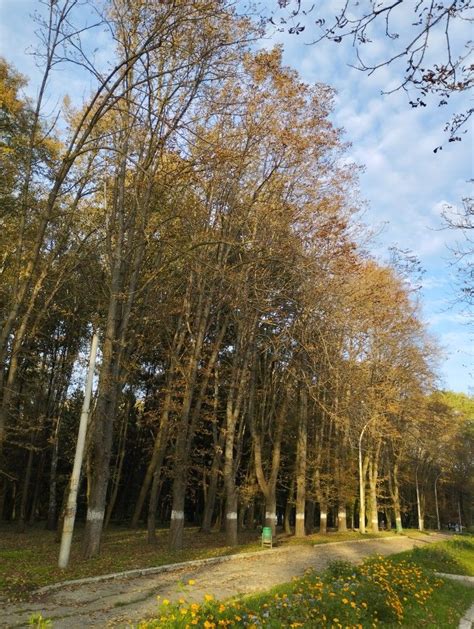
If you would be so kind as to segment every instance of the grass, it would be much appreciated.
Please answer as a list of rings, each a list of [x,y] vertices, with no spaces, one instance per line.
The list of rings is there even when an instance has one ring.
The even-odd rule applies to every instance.
[[[119,527],[112,528],[104,534],[100,557],[86,561],[81,558],[82,528],[78,528],[75,534],[71,552],[70,564],[67,570],[62,570],[57,567],[59,545],[55,540],[55,533],[36,527],[32,527],[22,534],[18,533],[13,526],[3,525],[0,529],[0,596],[4,596],[11,601],[25,598],[34,589],[61,581],[105,574],[140,568],[150,567],[243,552],[261,551],[259,531],[242,531],[239,535],[241,544],[237,547],[230,547],[226,545],[224,533],[214,531],[211,535],[201,534],[197,528],[186,528],[184,535],[184,551],[171,551],[167,548],[168,538],[168,531],[164,529],[157,530],[157,543],[152,545],[148,544],[145,530],[132,530]],[[336,541],[346,541],[368,537],[352,531],[343,533],[331,532],[325,535],[314,534],[304,539],[305,544],[318,544]],[[304,542],[284,535],[278,535],[278,544],[291,544]]]
[[[245,533],[241,536],[241,544],[238,548],[226,546],[224,534],[218,533],[208,535],[201,533],[195,528],[185,528],[184,541],[185,550],[172,552],[167,549],[168,530],[157,530],[157,544],[148,545],[146,531],[120,528],[112,528],[104,534],[100,556],[86,561],[81,558],[81,544],[83,531],[79,528],[75,534],[68,569],[62,570],[57,567],[59,544],[55,542],[55,533],[38,528],[31,528],[24,534],[17,533],[13,527],[1,527],[0,532],[0,595],[11,601],[23,598],[36,588],[66,580],[88,577],[134,569],[150,567],[235,553],[252,551],[261,549],[256,531]]]
[[[349,530],[345,532],[330,531],[326,534],[315,533],[311,535],[308,535],[303,538],[298,538],[285,534],[281,534],[278,538],[280,544],[285,545],[316,545],[334,542],[353,541],[357,540],[372,539],[384,537],[390,537],[395,535],[395,531],[385,531],[377,533],[372,533],[368,532],[362,535],[355,531]]]
[[[426,568],[450,574],[456,574],[474,576],[474,536],[464,537],[457,537],[448,542],[442,542],[421,547],[418,547],[407,553],[402,553],[400,557],[408,556],[416,563]]]
[[[282,627],[323,627],[338,629],[350,627],[361,629],[376,627],[408,627],[457,628],[461,617],[474,600],[474,587],[436,577],[432,569],[446,571],[446,555],[456,560],[462,554],[462,561],[451,565],[468,566],[474,559],[474,538],[458,538],[453,541],[398,554],[390,557],[374,557],[356,567],[346,562],[334,562],[322,576],[310,573],[288,584],[280,585],[265,593],[222,602],[213,600],[209,595],[202,604],[181,602],[175,605],[163,600],[156,618],[140,623],[140,629],[196,628],[209,629],[230,626],[253,628],[266,627],[274,629]]]

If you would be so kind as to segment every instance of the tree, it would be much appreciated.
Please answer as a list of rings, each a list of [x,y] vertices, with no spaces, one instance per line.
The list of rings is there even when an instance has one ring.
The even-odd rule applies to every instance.
[[[381,513],[401,526],[402,512],[412,516],[415,488],[429,518],[432,488],[436,488],[441,521],[457,499],[464,520],[468,521],[466,478],[471,472],[467,420],[442,445],[458,457],[452,467],[445,462],[426,428],[430,420],[438,437],[455,414],[426,396],[432,388],[432,345],[423,332],[410,292],[396,271],[367,258],[352,239],[358,205],[354,168],[345,164],[341,132],[330,124],[333,90],[323,85],[306,86],[294,71],[283,66],[281,48],[254,52],[249,44],[257,30],[237,15],[232,2],[200,0],[166,3],[151,0],[106,2],[99,17],[114,44],[110,74],[96,67],[76,38],[74,0],[48,3],[52,16],[50,39],[67,42],[64,56],[47,47],[50,63],[81,63],[94,77],[92,94],[76,107],[70,105],[54,139],[46,117],[18,94],[23,80],[6,65],[0,73],[4,128],[1,220],[0,313],[3,333],[2,410],[6,431],[0,512],[26,532],[28,521],[45,518],[53,528],[70,475],[79,411],[83,401],[78,384],[92,327],[101,338],[98,386],[87,434],[87,491],[78,486],[79,514],[85,514],[84,555],[93,557],[99,550],[103,529],[111,521],[138,521],[146,511],[149,542],[155,541],[156,521],[170,524],[169,545],[178,549],[185,544],[185,521],[209,529],[224,522],[228,544],[237,544],[239,529],[259,521],[274,528],[285,511],[285,528],[289,533],[294,510],[298,537],[312,530],[318,517],[321,532],[353,524],[357,514],[376,531]]]
[[[454,263],[458,269],[460,284],[460,300],[468,306],[468,314],[474,302],[474,198],[464,198],[462,208],[456,210],[451,206],[446,207],[443,211],[443,217],[447,228],[456,230],[459,234],[459,238],[456,244],[451,250],[454,255]]]
[[[459,27],[466,26],[474,20],[474,3],[470,0],[461,1],[455,0],[440,1],[422,0],[410,5],[404,0],[385,1],[365,0],[361,2],[354,0],[342,3],[329,15],[310,2],[302,0],[278,0],[279,8],[285,10],[278,26],[296,35],[306,31],[314,44],[324,39],[340,44],[348,39],[354,50],[355,63],[354,67],[370,75],[386,66],[395,66],[400,77],[398,85],[388,93],[402,89],[409,93],[414,90],[421,95],[416,98],[410,97],[410,106],[415,107],[426,107],[428,96],[435,95],[439,106],[445,105],[452,96],[472,89],[474,82],[473,68],[470,59],[474,50],[472,39],[459,41]],[[446,126],[450,142],[461,140],[461,135],[468,131],[468,122],[474,111],[472,106],[454,115]],[[390,49],[374,61],[373,50],[377,43],[384,43],[383,39]],[[269,21],[276,25],[278,20],[275,14]],[[439,36],[443,38],[441,48],[437,44]],[[312,23],[307,26],[308,19]]]

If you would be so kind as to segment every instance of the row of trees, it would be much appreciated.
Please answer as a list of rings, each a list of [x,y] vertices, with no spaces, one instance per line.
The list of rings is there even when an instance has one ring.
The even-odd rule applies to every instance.
[[[0,401],[0,514],[24,528],[28,519],[45,518],[50,529],[56,527],[66,495],[82,397],[76,387],[93,330],[100,334],[98,382],[88,428],[87,446],[84,553],[87,558],[98,553],[102,532],[112,518],[129,519],[134,527],[146,516],[150,542],[154,539],[157,518],[170,521],[170,547],[181,548],[185,518],[197,522],[206,532],[222,518],[230,545],[236,543],[239,526],[252,526],[261,507],[263,521],[273,528],[283,513],[287,529],[294,514],[296,535],[312,529],[318,513],[321,531],[330,523],[345,529],[348,515],[377,530],[382,511],[401,529],[403,511],[416,503],[421,527],[431,486],[436,489],[436,509],[470,518],[469,425],[442,398],[432,396],[434,346],[425,334],[406,284],[396,271],[370,260],[357,237],[355,171],[345,161],[340,133],[329,121],[333,92],[325,85],[306,86],[294,72],[282,66],[280,49],[255,52],[252,45],[261,33],[224,0],[107,2],[92,28],[83,24],[83,2],[51,1],[42,32],[44,73],[35,103],[21,96],[23,80],[5,61],[0,62],[1,148]],[[51,75],[58,66],[75,64],[95,87],[80,106],[66,102],[53,118],[44,115]],[[94,29],[105,27],[110,40],[110,59],[100,68],[85,45]]]

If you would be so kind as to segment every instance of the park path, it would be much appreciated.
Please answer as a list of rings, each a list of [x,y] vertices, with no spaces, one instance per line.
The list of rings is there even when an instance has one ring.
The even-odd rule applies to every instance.
[[[275,585],[286,582],[312,568],[317,572],[323,571],[332,560],[344,560],[356,563],[373,554],[387,555],[449,538],[448,534],[432,534],[415,538],[394,537],[331,543],[317,546],[305,545],[292,545],[280,547],[247,556],[236,557],[212,564],[183,566],[164,573],[122,577],[102,581],[63,586],[37,595],[27,603],[4,605],[0,618],[0,627],[27,627],[28,618],[34,613],[39,613],[53,622],[53,629],[70,629],[94,627],[130,627],[139,620],[157,614],[157,596],[173,601],[183,598],[190,602],[201,602],[207,593],[219,599],[266,590]],[[184,585],[194,579],[194,586]]]

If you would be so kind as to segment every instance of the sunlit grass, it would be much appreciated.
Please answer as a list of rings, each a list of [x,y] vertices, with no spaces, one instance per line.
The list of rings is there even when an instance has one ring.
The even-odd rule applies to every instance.
[[[187,604],[184,598],[174,605],[165,599],[161,601],[155,618],[139,624],[140,629],[197,628],[210,629],[229,626],[253,628],[307,627],[354,628],[361,629],[376,627],[409,627],[456,628],[464,612],[474,600],[474,588],[436,577],[433,571],[415,563],[414,558],[421,556],[416,550],[389,558],[380,556],[369,559],[357,567],[345,562],[334,562],[322,576],[310,573],[288,584],[280,585],[265,593],[226,601],[214,601],[212,596],[206,596],[202,604],[195,603]],[[455,555],[461,539],[445,544]],[[464,552],[474,554],[472,543],[463,546]],[[439,564],[434,567],[439,570],[443,567]]]
[[[452,541],[446,542],[441,542],[416,548],[411,551],[397,555],[401,558],[408,557],[423,567],[446,573],[474,576],[474,536],[466,536],[456,536]]]

